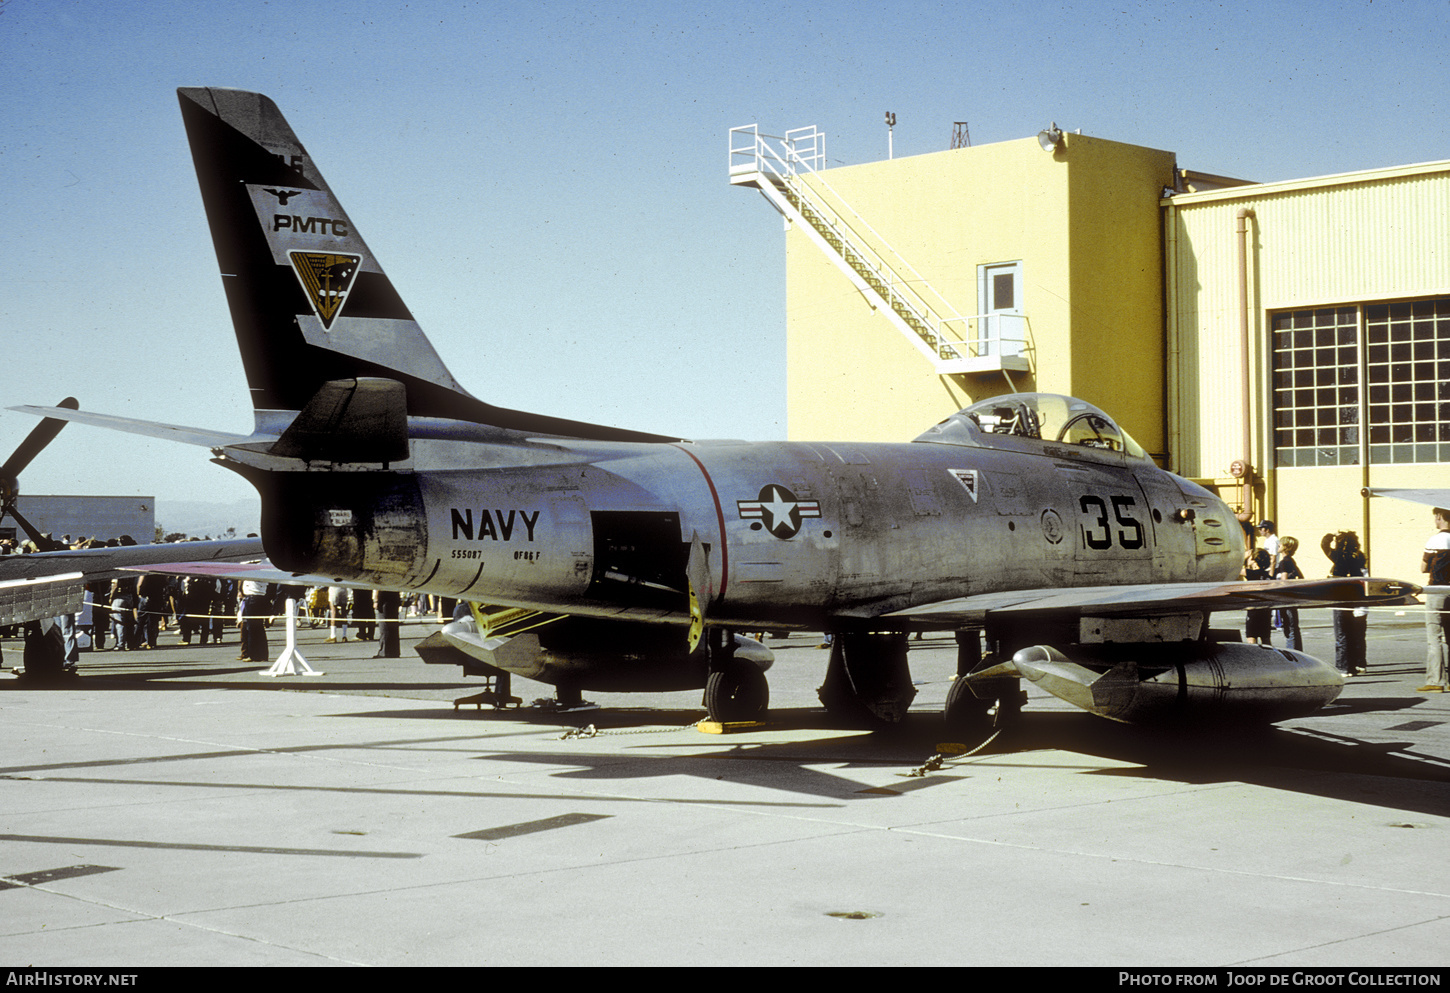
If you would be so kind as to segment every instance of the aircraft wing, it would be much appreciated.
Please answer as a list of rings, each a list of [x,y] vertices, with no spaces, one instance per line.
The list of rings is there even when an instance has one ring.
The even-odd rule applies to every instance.
[[[258,557],[263,553],[260,538],[128,546],[62,551],[0,557],[0,625],[7,625],[80,611],[86,583],[124,575],[126,570],[161,571],[150,567],[171,563],[202,563],[225,568],[225,563]]]
[[[1334,578],[1326,579],[1221,583],[1147,584],[1011,591],[981,594],[911,607],[883,615],[931,627],[980,627],[989,615],[1011,614],[1026,619],[1033,615],[1093,617],[1151,617],[1260,608],[1302,608],[1336,606],[1383,606],[1419,603],[1414,598],[1421,588],[1398,580],[1370,578]]]
[[[128,567],[128,571],[258,582],[281,585],[343,587],[351,589],[380,589],[378,585],[346,581],[319,575],[298,574],[279,569],[263,558],[253,561],[191,561],[168,564]]]
[[[1450,507],[1450,490],[1443,489],[1381,488],[1365,488],[1360,492],[1367,497],[1387,497],[1435,507]]]

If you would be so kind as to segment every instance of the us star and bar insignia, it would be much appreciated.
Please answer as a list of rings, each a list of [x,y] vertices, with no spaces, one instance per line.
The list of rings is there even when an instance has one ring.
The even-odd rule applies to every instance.
[[[360,255],[317,252],[294,251],[289,253],[293,268],[314,311],[322,323],[324,329],[329,329],[342,308],[353,285],[361,260]]]
[[[794,537],[799,531],[803,519],[821,517],[820,503],[816,500],[799,500],[791,490],[776,484],[768,484],[759,491],[758,498],[753,500],[737,500],[737,507],[741,519],[762,521],[767,530],[777,538],[786,539]]]

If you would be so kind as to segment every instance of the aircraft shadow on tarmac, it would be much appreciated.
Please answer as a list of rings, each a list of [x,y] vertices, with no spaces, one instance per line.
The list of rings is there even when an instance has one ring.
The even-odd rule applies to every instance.
[[[1010,753],[1019,768],[1026,754],[1041,752],[1047,765],[1062,764],[1046,754],[1059,751],[1097,757],[1115,764],[1110,768],[1083,770],[1083,774],[1148,778],[1194,784],[1235,782],[1437,816],[1450,816],[1450,761],[1417,750],[1414,740],[1372,742],[1304,726],[1234,729],[1187,729],[1179,731],[1119,724],[1078,712],[1028,712],[1009,730],[968,760],[945,754],[938,771],[918,778],[902,778],[892,792],[906,792],[978,775],[973,766]],[[835,722],[822,709],[774,709],[762,732],[835,731],[839,734],[793,741],[750,741],[732,745],[730,736],[699,736],[700,755],[658,755],[655,765],[639,761],[642,750],[680,750],[680,742],[642,742],[627,755],[589,751],[586,733],[562,750],[488,753],[495,760],[557,765],[563,761],[580,767],[556,774],[570,779],[607,780],[684,774],[767,786],[835,800],[860,798],[865,784],[819,769],[828,764],[841,770],[898,766],[903,776],[935,756],[941,743],[952,741],[938,714],[914,712],[900,727],[865,733]],[[596,733],[690,726],[704,712],[619,709],[550,716],[527,710],[482,712],[484,719],[516,726],[552,724],[565,733],[591,726]],[[1381,712],[1396,717],[1419,701],[1391,697],[1348,701],[1332,709],[1345,713]],[[354,716],[432,719],[455,717],[455,711],[435,709],[374,711]],[[777,763],[775,783],[753,763]]]
[[[1317,796],[1439,816],[1450,816],[1450,761],[1417,750],[1414,740],[1370,741],[1303,726],[1177,732],[1080,719],[1080,714],[1035,714],[1036,720],[1025,720],[999,743],[1003,751],[1063,750],[1133,764],[1088,772],[1093,775],[1150,777],[1193,784],[1240,782]],[[1353,701],[1355,711],[1394,712],[1415,703],[1398,698]]]
[[[699,755],[658,755],[645,764],[638,761],[643,749],[680,749],[678,739],[667,744],[642,742],[627,755],[589,752],[586,740],[570,742],[567,751],[488,753],[501,760],[556,765],[563,759],[580,767],[557,774],[565,778],[603,780],[684,774],[760,785],[833,801],[866,798],[865,784],[818,768],[830,764],[841,769],[898,766],[904,777],[892,792],[907,792],[973,776],[973,763],[1012,753],[1017,767],[1026,753],[1062,751],[1128,764],[1083,772],[1090,775],[1135,776],[1194,784],[1237,782],[1432,815],[1450,817],[1450,761],[1417,751],[1413,739],[1373,742],[1302,725],[1241,730],[1196,729],[1178,732],[1119,724],[1078,712],[1027,710],[1018,722],[972,760],[946,755],[935,773],[907,779],[905,773],[926,763],[951,736],[935,712],[913,712],[899,727],[867,733],[835,721],[821,708],[774,709],[761,730],[776,735],[799,731],[840,733],[791,741],[751,741],[732,744],[729,736],[697,735]],[[434,705],[340,712],[334,716],[381,717],[404,720],[484,721],[513,729],[552,727],[563,733],[592,726],[597,733],[676,729],[684,733],[705,716],[703,709],[610,708],[561,714],[538,709],[482,710],[446,708]],[[358,681],[306,684],[258,679],[256,664],[199,669],[191,662],[183,666],[97,674],[57,683],[55,688],[96,690],[234,688],[328,692],[446,691],[474,688],[477,684]],[[1425,701],[1399,696],[1343,698],[1324,711],[1324,716],[1382,714],[1398,721]],[[19,679],[0,682],[4,689],[36,688]],[[761,775],[760,762],[774,763],[774,773]]]

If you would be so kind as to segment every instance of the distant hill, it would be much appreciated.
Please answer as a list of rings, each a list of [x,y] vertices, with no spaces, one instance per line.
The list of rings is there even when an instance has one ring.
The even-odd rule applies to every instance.
[[[156,523],[167,533],[182,533],[190,537],[227,538],[227,528],[235,528],[235,538],[260,531],[260,503],[256,499],[222,503],[195,501],[175,501],[158,498],[156,502]]]

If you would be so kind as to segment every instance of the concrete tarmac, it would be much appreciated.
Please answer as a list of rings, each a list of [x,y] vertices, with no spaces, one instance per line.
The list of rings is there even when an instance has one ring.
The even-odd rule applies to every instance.
[[[302,631],[302,654],[325,676],[269,678],[237,658],[236,633],[221,647],[180,646],[169,631],[156,651],[85,653],[78,679],[41,689],[0,672],[0,963],[17,966],[600,965],[910,965],[1298,967],[1445,967],[1450,949],[1450,695],[1416,693],[1423,678],[1423,615],[1376,611],[1369,625],[1370,671],[1322,713],[1259,733],[1176,735],[1109,723],[1035,692],[1018,725],[981,754],[933,762],[955,653],[949,636],[913,643],[912,668],[920,693],[906,724],[885,734],[834,728],[814,698],[827,661],[815,638],[773,639],[772,720],[762,729],[720,736],[698,732],[701,693],[585,694],[602,709],[566,715],[453,706],[480,686],[454,668],[424,665],[409,648],[430,626],[406,626],[403,660],[374,660],[375,642],[323,643],[325,629]],[[1328,611],[1304,611],[1308,651],[1332,658]],[[515,679],[525,703],[551,688]],[[5,662],[18,663],[19,643],[5,643]]]

